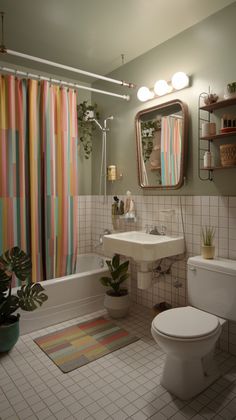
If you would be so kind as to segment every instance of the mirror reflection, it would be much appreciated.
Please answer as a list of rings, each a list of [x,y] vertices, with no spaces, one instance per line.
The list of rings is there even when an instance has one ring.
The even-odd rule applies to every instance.
[[[136,137],[137,147],[138,169],[139,183],[142,188],[180,188],[183,182],[184,168],[184,161],[187,127],[187,106],[177,99],[166,103],[149,108],[139,112],[136,116]]]

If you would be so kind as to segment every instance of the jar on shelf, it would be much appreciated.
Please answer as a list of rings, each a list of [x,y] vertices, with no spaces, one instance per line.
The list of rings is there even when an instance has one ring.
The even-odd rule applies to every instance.
[[[213,155],[211,151],[206,151],[204,154],[203,160],[203,164],[204,168],[210,168],[214,166],[214,160]]]

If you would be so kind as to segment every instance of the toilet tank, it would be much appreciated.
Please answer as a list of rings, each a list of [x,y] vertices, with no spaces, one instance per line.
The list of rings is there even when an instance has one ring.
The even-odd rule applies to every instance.
[[[221,258],[210,260],[204,259],[200,256],[196,256],[188,259],[187,268],[188,301],[190,305],[210,313],[229,320],[236,321],[236,260],[221,259]]]

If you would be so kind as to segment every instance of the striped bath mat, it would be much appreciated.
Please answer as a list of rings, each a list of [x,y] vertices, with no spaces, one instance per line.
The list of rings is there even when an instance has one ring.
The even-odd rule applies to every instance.
[[[65,373],[69,372],[99,358],[109,353],[121,348],[138,340],[138,338],[129,334],[130,333],[121,328],[110,321],[102,317],[91,320],[65,328],[38,338],[34,340],[35,342],[60,369]]]

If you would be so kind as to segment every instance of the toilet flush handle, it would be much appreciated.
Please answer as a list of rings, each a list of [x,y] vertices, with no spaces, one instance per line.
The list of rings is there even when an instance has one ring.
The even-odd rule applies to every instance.
[[[196,268],[191,266],[189,266],[189,270],[194,271],[196,271]]]

